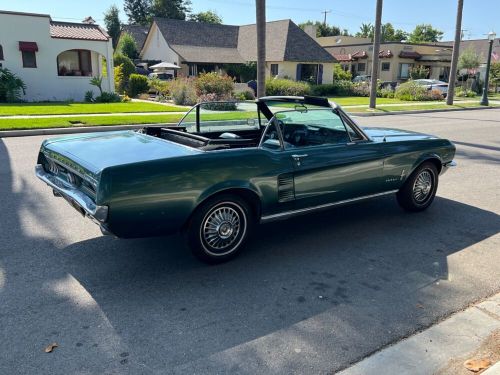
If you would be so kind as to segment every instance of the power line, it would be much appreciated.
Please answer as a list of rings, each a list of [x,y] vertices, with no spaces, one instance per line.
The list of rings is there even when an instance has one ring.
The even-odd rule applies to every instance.
[[[323,22],[326,27],[327,14],[332,12],[330,11],[332,10],[323,10],[325,11],[320,12],[324,14],[324,22]]]

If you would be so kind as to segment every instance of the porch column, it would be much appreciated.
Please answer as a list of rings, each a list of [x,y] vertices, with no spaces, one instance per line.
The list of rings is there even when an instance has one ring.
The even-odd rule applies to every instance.
[[[111,39],[107,42],[106,55],[106,61],[107,79],[108,87],[110,92],[115,92],[114,81],[114,71],[113,54],[113,50],[112,43]]]

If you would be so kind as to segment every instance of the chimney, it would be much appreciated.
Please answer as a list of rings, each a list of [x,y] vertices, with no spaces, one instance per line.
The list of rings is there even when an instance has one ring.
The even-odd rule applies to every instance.
[[[311,38],[316,39],[317,36],[316,35],[317,29],[315,25],[305,25],[304,28],[305,33],[307,33]]]
[[[82,22],[82,23],[89,24],[94,24],[97,22],[90,16],[86,17]]]

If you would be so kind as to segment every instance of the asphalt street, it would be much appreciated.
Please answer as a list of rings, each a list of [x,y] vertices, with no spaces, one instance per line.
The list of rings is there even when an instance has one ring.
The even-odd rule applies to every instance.
[[[293,374],[327,374],[343,369],[378,349],[414,333],[479,300],[500,292],[500,109],[358,118],[358,123],[394,127],[432,133],[455,141],[458,166],[442,177],[434,205],[424,213],[410,214],[401,210],[392,196],[261,226],[246,251],[233,261],[219,266],[202,265],[187,252],[178,236],[130,240],[102,236],[96,225],[82,217],[62,199],[53,197],[50,189],[36,179],[33,170],[39,145],[44,137],[0,138],[0,374]],[[45,346],[55,342],[59,346],[51,353],[44,353]]]

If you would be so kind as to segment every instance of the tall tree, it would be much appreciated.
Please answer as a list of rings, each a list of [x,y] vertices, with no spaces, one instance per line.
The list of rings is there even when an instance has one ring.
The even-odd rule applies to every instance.
[[[370,103],[369,107],[375,110],[376,106],[376,100],[377,86],[379,59],[380,44],[381,28],[382,10],[383,4],[383,0],[377,0],[376,7],[376,13],[374,30],[373,51],[373,55],[371,75],[370,96]]]
[[[446,105],[453,105],[454,94],[456,77],[461,36],[462,18],[463,4],[463,0],[458,0],[457,9],[456,21],[455,36],[453,48],[451,65],[449,77],[448,94],[447,92]]]
[[[116,48],[116,53],[119,53],[130,58],[131,59],[136,59],[138,56],[138,50],[137,45],[134,39],[130,33],[124,32],[121,36],[118,44]]]
[[[374,26],[370,23],[362,23],[360,27],[360,31],[355,34],[356,37],[369,38],[373,39],[374,30]]]
[[[145,26],[149,25],[150,21],[151,11],[151,0],[124,0],[124,10],[128,18],[129,23],[134,24],[145,25]]]
[[[150,13],[152,17],[162,17],[172,19],[176,19],[185,20],[188,14],[191,10],[191,0],[152,0],[151,9]]]
[[[209,10],[208,11],[191,14],[189,16],[189,20],[192,21],[204,23],[217,24],[222,24],[222,19],[215,11]]]
[[[256,0],[256,14],[257,48],[257,98],[265,96],[266,89],[265,88],[265,81],[266,59],[266,21],[265,0]]]
[[[394,29],[393,25],[390,23],[386,23],[381,26],[381,41],[386,42],[394,41],[399,42],[406,39],[407,38],[407,34],[404,30],[398,29]]]
[[[432,25],[428,24],[418,24],[412,32],[408,34],[408,42],[412,43],[433,42],[437,42],[442,39],[444,33],[441,31],[432,27]]]
[[[314,22],[310,20],[306,21],[306,22],[299,24],[299,27],[303,29],[308,25],[312,25],[316,27],[316,36],[319,37],[335,36],[342,35],[349,35],[347,29],[341,30],[341,28],[337,26],[333,25],[324,24],[324,23],[317,21]]]
[[[104,22],[108,33],[112,38],[113,48],[115,48],[117,44],[121,29],[121,22],[119,18],[119,10],[117,6],[113,4],[108,9],[104,14]]]

